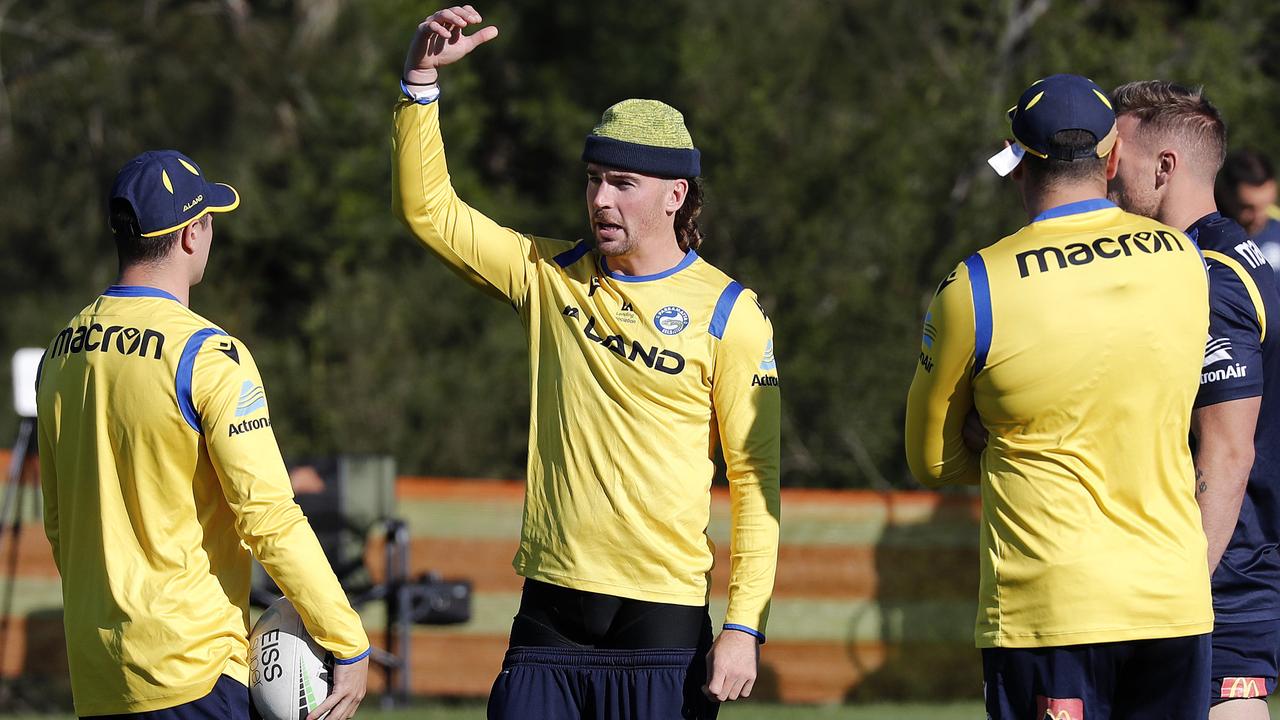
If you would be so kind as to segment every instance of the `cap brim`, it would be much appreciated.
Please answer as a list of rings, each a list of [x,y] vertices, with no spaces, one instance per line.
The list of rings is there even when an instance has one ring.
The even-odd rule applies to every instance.
[[[206,214],[213,213],[229,212],[237,208],[240,202],[239,193],[231,186],[223,183],[206,183],[204,187],[204,197],[203,206],[191,217],[176,225],[142,234],[143,237],[155,237],[176,231],[198,220]]]
[[[1002,177],[1009,175],[1020,163],[1026,151],[1019,143],[1012,143],[996,154],[990,157],[987,162],[994,169],[996,173]]]
[[[223,183],[207,183],[206,188],[206,212],[228,212],[237,208],[240,202],[240,197],[237,191],[230,185]]]

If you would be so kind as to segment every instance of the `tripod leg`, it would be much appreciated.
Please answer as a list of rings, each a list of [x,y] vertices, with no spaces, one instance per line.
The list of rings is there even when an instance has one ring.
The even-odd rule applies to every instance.
[[[17,492],[21,483],[22,472],[28,455],[35,426],[35,418],[22,418],[17,439],[12,452],[8,480],[5,490],[3,502],[0,506],[0,542],[3,542],[3,524],[15,511],[14,505],[17,498]]]

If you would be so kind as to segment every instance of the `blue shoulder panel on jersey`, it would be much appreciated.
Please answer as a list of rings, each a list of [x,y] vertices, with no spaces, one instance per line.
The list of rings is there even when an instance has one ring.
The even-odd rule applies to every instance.
[[[216,328],[205,328],[194,333],[187,342],[181,354],[176,370],[175,385],[178,406],[183,417],[189,425],[198,433],[202,433],[199,417],[196,410],[192,396],[192,384],[195,359],[204,341],[208,338],[215,335],[227,335],[223,331]]]
[[[980,254],[975,253],[964,261],[969,273],[972,299],[974,311],[975,341],[973,375],[976,376],[985,366],[992,340],[993,321],[989,282],[985,264]]]
[[[150,297],[168,299],[177,302],[178,298],[164,290],[157,288],[145,286],[114,285],[108,288],[102,294],[109,297],[128,297],[132,298],[143,297]]]
[[[722,292],[714,308],[708,331],[715,338],[722,339],[729,318],[737,299],[743,290],[743,286],[736,281],[731,281]]]
[[[576,262],[589,252],[591,245],[584,240],[580,240],[577,245],[568,250],[554,256],[553,260],[559,267],[564,268]]]
[[[735,630],[749,634],[756,638],[759,642],[759,644],[764,644],[766,639],[764,634],[756,630],[743,625],[727,623],[722,627],[726,630]]]

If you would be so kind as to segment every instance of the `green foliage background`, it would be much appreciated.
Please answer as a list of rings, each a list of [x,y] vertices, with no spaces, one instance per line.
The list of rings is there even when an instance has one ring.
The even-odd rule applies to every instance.
[[[1029,81],[1054,72],[1086,73],[1105,87],[1153,76],[1204,85],[1228,117],[1233,145],[1252,145],[1279,157],[1280,6],[1268,1],[1123,2],[829,0],[824,2],[495,2],[478,6],[501,36],[443,75],[444,130],[455,185],[462,197],[505,224],[539,234],[575,239],[585,231],[580,141],[604,107],[627,96],[660,98],[681,108],[701,149],[709,188],[704,256],[758,291],[775,321],[785,398],[784,484],[861,487],[910,486],[901,451],[902,404],[918,350],[918,321],[934,284],[968,253],[1025,223],[1016,195],[984,166],[1007,132],[1003,111]],[[144,148],[178,147],[243,193],[242,208],[219,221],[212,262],[192,306],[251,345],[267,382],[281,444],[288,454],[391,451],[406,473],[522,477],[527,437],[527,363],[516,318],[504,307],[465,287],[422,250],[390,216],[390,122],[402,54],[416,22],[436,7],[402,0],[234,0],[98,2],[0,0],[0,350],[46,345],[58,326],[113,280],[116,258],[105,225],[105,192],[118,166]],[[9,407],[8,365],[0,366],[0,407]],[[13,437],[15,418],[0,414],[0,438]]]

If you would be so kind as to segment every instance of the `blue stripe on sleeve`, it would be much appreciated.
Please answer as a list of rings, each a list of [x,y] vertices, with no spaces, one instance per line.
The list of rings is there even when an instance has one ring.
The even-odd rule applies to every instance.
[[[964,261],[970,276],[971,293],[974,311],[975,341],[973,375],[976,376],[985,366],[992,341],[993,321],[989,282],[985,264],[980,254],[975,253]]]
[[[334,662],[339,665],[348,665],[357,663],[367,657],[371,654],[371,647],[362,653],[350,659],[341,659],[335,658]]]
[[[766,641],[764,634],[756,630],[743,625],[726,623],[723,627],[726,630],[734,630],[746,633],[756,638],[760,644],[764,644]]]
[[[226,335],[226,333],[216,328],[206,328],[198,331],[191,336],[184,347],[177,366],[175,381],[175,385],[177,401],[181,414],[189,426],[198,433],[202,433],[200,420],[195,408],[192,396],[192,382],[195,359],[204,341],[208,338],[215,335]]]
[[[586,240],[581,240],[576,246],[553,257],[553,260],[559,267],[564,268],[576,262],[584,256],[590,250],[591,246]]]
[[[743,286],[736,281],[731,281],[722,292],[715,306],[708,331],[715,338],[722,339],[731,313],[737,299],[743,290]]]

